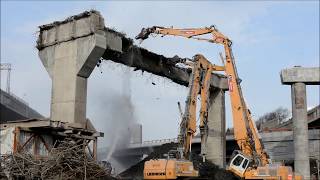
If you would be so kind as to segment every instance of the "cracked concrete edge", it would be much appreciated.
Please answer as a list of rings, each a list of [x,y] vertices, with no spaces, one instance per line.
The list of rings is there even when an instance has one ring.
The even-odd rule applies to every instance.
[[[47,47],[56,45],[64,42],[71,41],[96,34],[104,35],[107,42],[107,49],[102,57],[107,60],[133,67],[137,70],[146,71],[159,76],[165,77],[180,85],[188,86],[189,76],[191,72],[190,70],[176,67],[176,63],[185,61],[190,58],[183,58],[176,56],[171,58],[160,55],[138,46],[134,44],[133,40],[129,38],[123,33],[118,32],[114,29],[109,28],[104,26],[104,19],[98,11],[93,10],[89,11],[86,11],[77,15],[71,16],[62,21],[56,21],[52,23],[40,26],[39,25],[40,31],[37,43],[37,47],[40,52]],[[213,73],[211,83],[211,87],[220,88],[224,90],[228,89],[226,76]]]

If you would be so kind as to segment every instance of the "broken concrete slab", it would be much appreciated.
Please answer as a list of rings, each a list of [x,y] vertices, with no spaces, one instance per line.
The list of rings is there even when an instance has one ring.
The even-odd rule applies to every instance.
[[[122,52],[114,51],[110,50],[106,50],[102,57],[107,60],[110,60],[114,62],[123,64],[128,66],[133,67],[137,70],[146,71],[159,76],[165,77],[180,85],[188,86],[189,81],[189,77],[191,70],[180,68],[175,65],[180,62],[182,63],[191,59],[187,58],[183,58],[176,56],[171,58],[151,52],[143,48],[134,45],[133,41],[123,35],[113,31],[107,30],[106,34],[110,33],[116,35],[121,36],[122,40]],[[227,90],[228,88],[227,78],[223,75],[213,73],[211,80],[211,87],[216,88]]]
[[[146,71],[159,76],[165,77],[181,85],[188,86],[190,70],[177,67],[176,63],[186,61],[186,58],[175,57],[169,58],[149,51],[143,48],[136,46],[130,38],[128,38],[123,34],[109,28],[105,27],[103,18],[99,12],[92,10],[70,17],[65,20],[56,22],[49,24],[40,26],[40,33],[37,42],[37,47],[39,51],[39,56],[42,62],[49,74],[52,80],[51,120],[64,121],[84,125],[86,117],[86,107],[87,79],[90,75],[98,61],[101,57],[107,60],[133,67],[137,70]],[[225,90],[228,89],[227,80],[224,75],[212,74],[211,87]]]

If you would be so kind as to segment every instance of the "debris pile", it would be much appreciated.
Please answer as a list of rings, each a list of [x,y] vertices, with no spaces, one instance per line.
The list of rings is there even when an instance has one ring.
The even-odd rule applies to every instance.
[[[26,152],[4,155],[6,156],[1,157],[1,178],[8,177],[12,177],[15,179],[63,179],[67,180],[82,179],[115,179],[110,176],[111,170],[112,170],[110,166],[104,166],[99,164],[90,156],[85,152],[86,142],[82,140],[74,141],[70,139],[66,139],[59,142],[58,146],[51,149],[48,156],[44,158],[40,158],[32,155]]]
[[[232,174],[224,169],[220,168],[216,165],[208,161],[204,162],[202,162],[202,157],[198,155],[194,154],[192,154],[192,159],[194,166],[195,169],[199,171],[199,174],[201,179],[215,180],[237,180],[239,179]],[[166,158],[162,155],[167,153],[171,150],[178,148],[178,144],[173,142],[171,143],[163,144],[163,145],[155,148],[153,152],[149,154],[146,158],[139,162],[120,174],[121,179],[143,179],[143,172],[145,160],[146,161],[153,159]]]
[[[179,146],[175,143],[171,142],[171,143],[164,144],[162,145],[163,146],[155,147],[153,152],[151,153],[145,158],[143,160],[132,166],[128,169],[120,174],[119,176],[124,179],[143,179],[143,176],[144,162],[149,160],[154,159],[164,158],[163,155],[164,154],[168,153],[170,150],[175,149]]]
[[[227,170],[220,168],[216,165],[208,161],[203,162],[203,160],[201,156],[197,154],[192,154],[192,159],[194,166],[194,168],[198,170],[199,172],[199,176],[202,178],[210,180],[238,180],[239,178],[235,176],[230,172],[227,171]]]

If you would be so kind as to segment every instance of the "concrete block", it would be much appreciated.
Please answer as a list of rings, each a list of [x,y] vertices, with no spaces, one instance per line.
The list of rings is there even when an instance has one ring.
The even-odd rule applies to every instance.
[[[77,54],[79,58],[76,65],[77,69],[77,75],[83,77],[88,78],[93,70],[97,63],[97,60],[103,55],[105,51],[107,46],[107,42],[105,36],[98,34],[94,34],[96,35],[84,38],[79,38],[77,42]]]
[[[72,21],[64,24],[62,24],[56,27],[57,32],[58,31],[56,36],[58,37],[56,37],[59,43],[60,42],[66,41],[73,37],[73,23]]]
[[[309,68],[301,67],[295,67],[293,68],[281,70],[281,80],[282,84],[291,84],[299,82],[302,82],[308,85],[320,85],[320,67],[313,67]]]
[[[43,57],[39,59],[41,59],[43,65],[47,71],[51,79],[53,78],[53,68],[49,68],[52,67],[53,67],[54,61],[54,59],[49,57],[54,57],[54,48],[47,48],[42,50],[38,52],[39,56],[39,57]]]
[[[216,75],[212,75],[211,78],[211,86],[214,87],[225,90],[228,90],[229,89],[228,85],[228,81],[227,78],[223,78],[226,77],[218,74],[214,74]]]
[[[75,37],[79,37],[82,36],[86,34],[90,34],[93,29],[93,28],[90,29],[91,24],[90,23],[90,19],[88,18],[82,18],[84,19],[80,19],[75,22]]]
[[[51,44],[55,43],[56,39],[57,41],[56,34],[56,28],[51,28],[53,29],[50,29],[46,31],[45,30],[42,34],[43,43],[46,44]]]
[[[114,33],[110,32],[107,32],[106,30],[105,34],[107,42],[107,48],[118,52],[122,52],[122,38]]]
[[[99,13],[95,11],[85,12],[78,15],[72,16],[63,21],[57,21],[53,23],[40,26],[40,33],[39,37],[37,41],[37,48],[40,49],[59,43],[67,41],[71,41],[74,39],[92,35],[94,33],[100,30],[104,30],[104,21],[103,17]]]

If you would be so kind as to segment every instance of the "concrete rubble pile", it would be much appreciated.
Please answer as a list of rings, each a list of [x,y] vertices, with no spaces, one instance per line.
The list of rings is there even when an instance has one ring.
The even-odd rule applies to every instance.
[[[6,177],[17,179],[66,179],[113,179],[110,175],[112,169],[110,165],[108,166],[102,164],[98,164],[93,158],[89,156],[85,149],[86,145],[87,147],[86,141],[80,140],[75,141],[69,138],[59,142],[57,147],[52,148],[49,154],[46,158],[40,158],[27,152],[23,152],[11,154],[4,155],[1,159],[1,179],[7,179]]]

